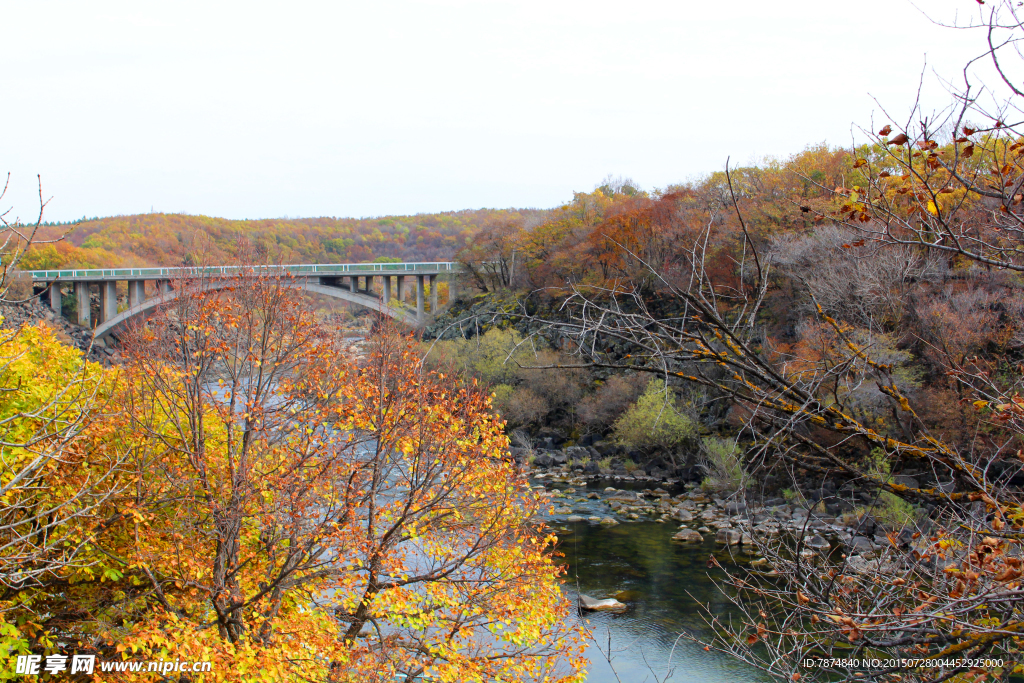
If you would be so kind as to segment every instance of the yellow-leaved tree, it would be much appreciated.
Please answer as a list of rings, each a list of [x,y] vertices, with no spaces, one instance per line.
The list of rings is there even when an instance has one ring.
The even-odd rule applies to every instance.
[[[562,595],[551,536],[532,521],[543,503],[506,458],[508,442],[484,392],[423,369],[411,339],[385,325],[369,357],[356,366],[342,351],[340,334],[318,323],[283,275],[249,272],[216,292],[192,282],[172,305],[132,333],[124,366],[109,378],[113,410],[91,432],[93,452],[128,453],[124,475],[131,484],[104,502],[104,524],[86,530],[67,519],[68,533],[88,533],[93,567],[60,575],[61,583],[37,587],[30,602],[14,607],[15,619],[63,614],[19,635],[34,652],[51,652],[58,642],[104,659],[210,661],[212,670],[192,677],[210,681],[579,680],[582,663],[579,635],[568,619],[571,603]],[[151,673],[96,671],[97,680],[149,680]]]

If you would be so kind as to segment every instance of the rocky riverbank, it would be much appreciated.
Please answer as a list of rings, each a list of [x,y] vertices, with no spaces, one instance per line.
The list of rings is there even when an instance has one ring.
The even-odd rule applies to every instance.
[[[582,523],[606,526],[643,522],[677,525],[677,531],[670,537],[674,542],[697,545],[712,540],[721,546],[731,547],[754,568],[768,563],[760,554],[765,543],[785,542],[807,559],[838,553],[845,556],[849,566],[855,571],[867,571],[876,567],[879,558],[895,552],[912,552],[917,541],[909,530],[894,534],[881,523],[863,514],[831,515],[777,498],[756,501],[735,494],[731,496],[705,491],[693,483],[684,483],[671,479],[661,483],[649,475],[609,477],[589,476],[563,468],[533,468],[530,475],[535,487],[550,500],[551,508],[543,520],[557,528]]]
[[[0,329],[15,330],[26,324],[46,323],[57,330],[59,338],[65,343],[78,349],[87,354],[91,361],[108,364],[119,359],[119,353],[102,342],[95,343],[91,330],[75,325],[57,314],[48,306],[40,303],[36,299],[25,302],[0,304],[0,314],[2,318]]]

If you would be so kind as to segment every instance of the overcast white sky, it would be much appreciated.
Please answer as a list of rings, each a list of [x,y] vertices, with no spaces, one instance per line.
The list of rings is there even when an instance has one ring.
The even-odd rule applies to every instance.
[[[245,218],[293,216],[366,216],[486,207],[553,207],[571,198],[573,190],[590,190],[609,174],[629,176],[649,190],[721,169],[727,156],[740,163],[794,153],[813,143],[849,144],[852,123],[867,125],[881,114],[871,95],[904,117],[912,101],[926,53],[929,67],[953,76],[980,47],[981,36],[934,27],[906,0],[738,2],[558,0],[335,0],[328,2],[192,2],[0,0],[4,45],[0,54],[0,170],[13,173],[8,202],[23,219],[32,215],[35,174],[42,174],[50,220],[158,211]],[[928,0],[929,10],[942,17],[978,7],[974,0]]]

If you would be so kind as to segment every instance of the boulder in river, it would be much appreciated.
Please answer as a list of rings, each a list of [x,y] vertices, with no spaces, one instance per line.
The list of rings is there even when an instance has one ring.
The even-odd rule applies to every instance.
[[[676,508],[673,512],[673,516],[675,520],[682,522],[689,522],[693,520],[693,514],[689,511],[685,509],[681,508]]]
[[[600,520],[600,524],[607,526],[613,526],[618,524],[618,521],[611,517],[605,517]]]
[[[876,559],[869,560],[861,556],[853,555],[847,558],[847,565],[849,569],[858,574],[871,574],[875,573],[886,574],[890,574],[894,572],[896,567],[894,563]]]
[[[683,529],[672,536],[672,540],[688,543],[702,543],[704,539],[702,535],[698,531],[691,529]]]
[[[829,541],[820,535],[816,534],[808,538],[805,538],[805,544],[808,548],[816,550],[827,550],[830,546]]]
[[[745,503],[737,502],[730,502],[725,505],[725,511],[727,515],[734,516],[747,512],[747,507]]]
[[[875,549],[875,544],[869,539],[863,536],[854,536],[847,544],[852,552],[857,554],[871,552]]]
[[[720,544],[729,545],[738,545],[741,541],[742,536],[739,530],[728,528],[722,528],[724,529],[719,529],[716,535],[716,542]]]
[[[583,594],[579,594],[579,601],[581,608],[588,611],[621,611],[626,609],[626,605],[618,600],[611,598],[599,600]]]

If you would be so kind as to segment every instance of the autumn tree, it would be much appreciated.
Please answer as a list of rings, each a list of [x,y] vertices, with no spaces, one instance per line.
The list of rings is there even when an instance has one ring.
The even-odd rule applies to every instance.
[[[259,268],[226,283],[183,282],[179,298],[131,334],[114,398],[120,409],[108,441],[131,453],[132,486],[110,504],[115,513],[96,542],[103,552],[100,581],[71,582],[37,596],[39,608],[66,615],[51,637],[82,644],[108,656],[145,656],[213,661],[216,680],[412,680],[423,674],[438,680],[575,679],[581,665],[552,553],[553,539],[531,521],[542,504],[506,458],[508,442],[485,394],[423,371],[411,340],[386,325],[370,357],[357,366],[344,359],[340,333],[317,323],[285,275]]]
[[[127,485],[126,453],[111,441],[115,425],[107,420],[114,383],[109,373],[82,358],[80,350],[64,345],[53,328],[43,323],[0,331],[0,653],[7,655],[53,645],[51,630],[63,623],[68,609],[49,610],[45,596],[65,590],[69,581],[100,581],[105,561],[94,540],[116,519],[110,507]],[[15,293],[10,287],[28,250],[45,241],[38,239],[45,206],[40,183],[39,212],[34,222],[27,224],[11,217],[9,210],[0,214],[0,301],[10,304],[24,300],[25,292]]]

